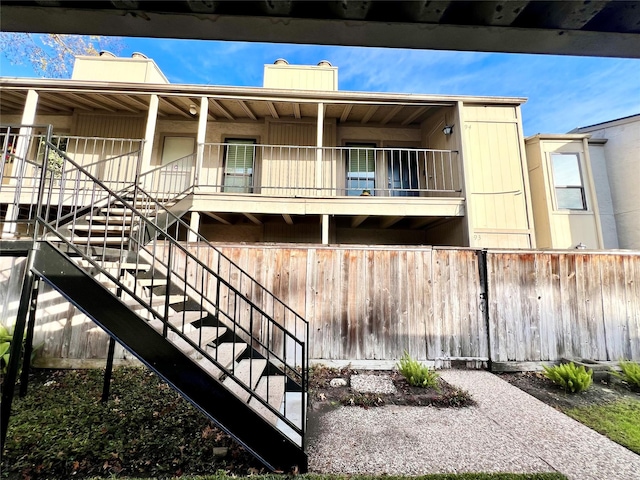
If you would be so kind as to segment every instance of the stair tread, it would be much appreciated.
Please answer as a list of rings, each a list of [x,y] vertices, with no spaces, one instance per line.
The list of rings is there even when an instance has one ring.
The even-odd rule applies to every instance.
[[[95,260],[96,264],[97,264],[106,270],[119,269],[128,270],[132,270],[149,271],[152,265],[146,264],[139,264],[124,262],[105,261]],[[80,259],[75,262],[80,266],[83,267],[96,268],[88,260],[77,257]]]
[[[271,406],[279,411],[284,398],[285,390],[285,377],[281,375],[279,376],[266,376],[261,379],[256,389],[256,395],[263,399]],[[256,398],[252,398],[248,404],[268,422],[275,425],[279,419],[274,413],[269,410]]]
[[[80,245],[85,245],[89,244],[93,245],[110,244],[108,245],[127,243],[127,237],[117,236],[92,236],[94,237],[86,236],[88,237],[76,235],[74,236],[63,235],[62,239],[70,243],[76,243],[76,242]]]
[[[150,303],[149,298],[141,297],[144,302],[153,306],[164,305],[167,298],[163,295],[154,295]],[[183,295],[169,295],[169,305],[179,303],[185,301],[187,297]],[[141,306],[140,302],[133,298],[130,297],[124,300],[125,305],[132,307]]]
[[[207,317],[209,313],[205,311],[189,310],[184,310],[175,313],[171,315],[168,319],[169,323],[177,327],[182,325],[183,323],[186,325],[203,319]]]
[[[76,224],[73,228],[78,231],[89,231],[102,232],[106,231],[115,232],[121,232],[130,228],[130,225],[117,225],[112,223],[108,225],[102,224],[90,223],[92,224]]]
[[[140,278],[138,277],[134,280],[141,286],[155,286],[153,287],[167,285],[167,279],[165,278]]]
[[[234,369],[234,377],[228,377],[222,383],[246,403],[250,397],[250,393],[245,390],[237,383],[235,379],[239,380],[254,390],[261,377],[263,372],[268,362],[264,359],[246,359],[239,362]]]
[[[203,349],[209,343],[223,335],[228,330],[224,327],[208,327],[196,328],[189,332],[184,332],[184,335],[194,343],[199,344]],[[177,347],[187,355],[192,355],[196,350],[192,345],[175,332],[169,330],[168,335],[168,339]],[[155,318],[149,322],[154,329],[160,333],[162,333],[165,324],[159,319]]]
[[[226,342],[214,347],[207,347],[206,350],[209,355],[226,368],[230,367],[231,365],[246,349],[248,347],[246,343],[236,343]],[[218,378],[222,375],[223,371],[216,367],[210,361],[204,357],[196,360],[201,367],[214,377]]]

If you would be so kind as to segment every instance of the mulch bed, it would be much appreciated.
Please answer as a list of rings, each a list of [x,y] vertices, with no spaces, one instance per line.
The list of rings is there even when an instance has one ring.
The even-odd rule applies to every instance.
[[[348,368],[336,369],[321,367],[315,367],[310,376],[309,390],[310,406],[315,409],[321,409],[327,406],[343,405],[348,406],[358,406],[366,408],[378,406],[390,405],[450,407],[464,407],[476,405],[474,401],[468,393],[449,384],[440,378],[438,380],[438,388],[423,388],[411,386],[403,376],[397,371],[382,371],[356,370]],[[351,388],[351,377],[357,375],[389,375],[396,389],[396,393],[360,393]],[[330,387],[331,380],[338,378],[346,380],[346,386]]]
[[[567,393],[540,372],[521,372],[517,373],[502,373],[498,375],[508,382],[545,403],[559,410],[564,410],[576,407],[596,405],[628,398],[640,399],[640,392],[634,392],[619,380],[611,376],[607,379],[599,381],[594,381],[590,388],[580,393]]]

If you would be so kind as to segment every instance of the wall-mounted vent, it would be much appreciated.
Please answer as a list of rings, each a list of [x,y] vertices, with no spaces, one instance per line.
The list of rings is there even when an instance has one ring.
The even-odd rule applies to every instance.
[[[332,64],[327,60],[322,60],[316,65],[323,67],[332,67]]]
[[[288,61],[287,60],[282,58],[278,58],[274,63],[276,65],[289,65]]]
[[[116,58],[116,55],[108,51],[104,50],[103,50],[99,52],[99,56],[101,57],[105,57]]]
[[[133,52],[132,54],[132,58],[148,59],[148,57],[142,53],[138,52]]]

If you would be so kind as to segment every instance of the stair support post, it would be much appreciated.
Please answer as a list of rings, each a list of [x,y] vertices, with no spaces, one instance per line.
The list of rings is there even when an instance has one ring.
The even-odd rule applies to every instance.
[[[29,253],[22,287],[20,301],[16,318],[10,352],[10,357],[3,386],[0,416],[0,453],[4,450],[11,409],[20,362],[22,350],[22,341],[25,331],[28,312],[34,285],[34,275],[32,270],[35,253],[33,248]]]
[[[110,392],[110,386],[112,374],[114,358],[115,346],[115,341],[114,337],[110,336],[109,341],[107,361],[104,377],[102,397],[101,398],[101,402],[104,403],[108,400]]]
[[[29,305],[29,316],[26,328],[26,333],[23,358],[22,370],[20,380],[20,385],[19,396],[23,397],[26,395],[28,387],[28,376],[31,363],[31,358],[33,350],[33,341],[37,308],[40,280],[39,278],[34,278],[33,284],[33,288]]]
[[[164,308],[163,329],[163,337],[167,338],[168,332],[169,304],[172,270],[173,244],[169,242],[168,246],[167,265],[166,287]]]

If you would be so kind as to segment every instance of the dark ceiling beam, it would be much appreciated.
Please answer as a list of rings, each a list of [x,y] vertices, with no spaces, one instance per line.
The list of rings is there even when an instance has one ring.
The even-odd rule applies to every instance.
[[[466,4],[465,8],[469,8],[468,12],[475,20],[479,25],[506,26],[511,25],[523,11],[529,1],[503,0],[503,1],[461,2]]]
[[[518,26],[526,28],[539,28],[573,30],[579,30],[585,26],[603,10],[610,1],[539,1],[537,2],[530,2],[526,7],[524,13],[514,22],[514,26]]]
[[[297,0],[285,2],[260,1],[252,2],[191,1],[153,2],[118,1],[108,2],[39,2],[25,1],[3,2],[0,30],[5,31],[206,39],[240,41],[434,49],[602,56],[640,58],[640,2],[620,0],[590,1],[461,1],[369,2],[348,0],[308,2]]]

